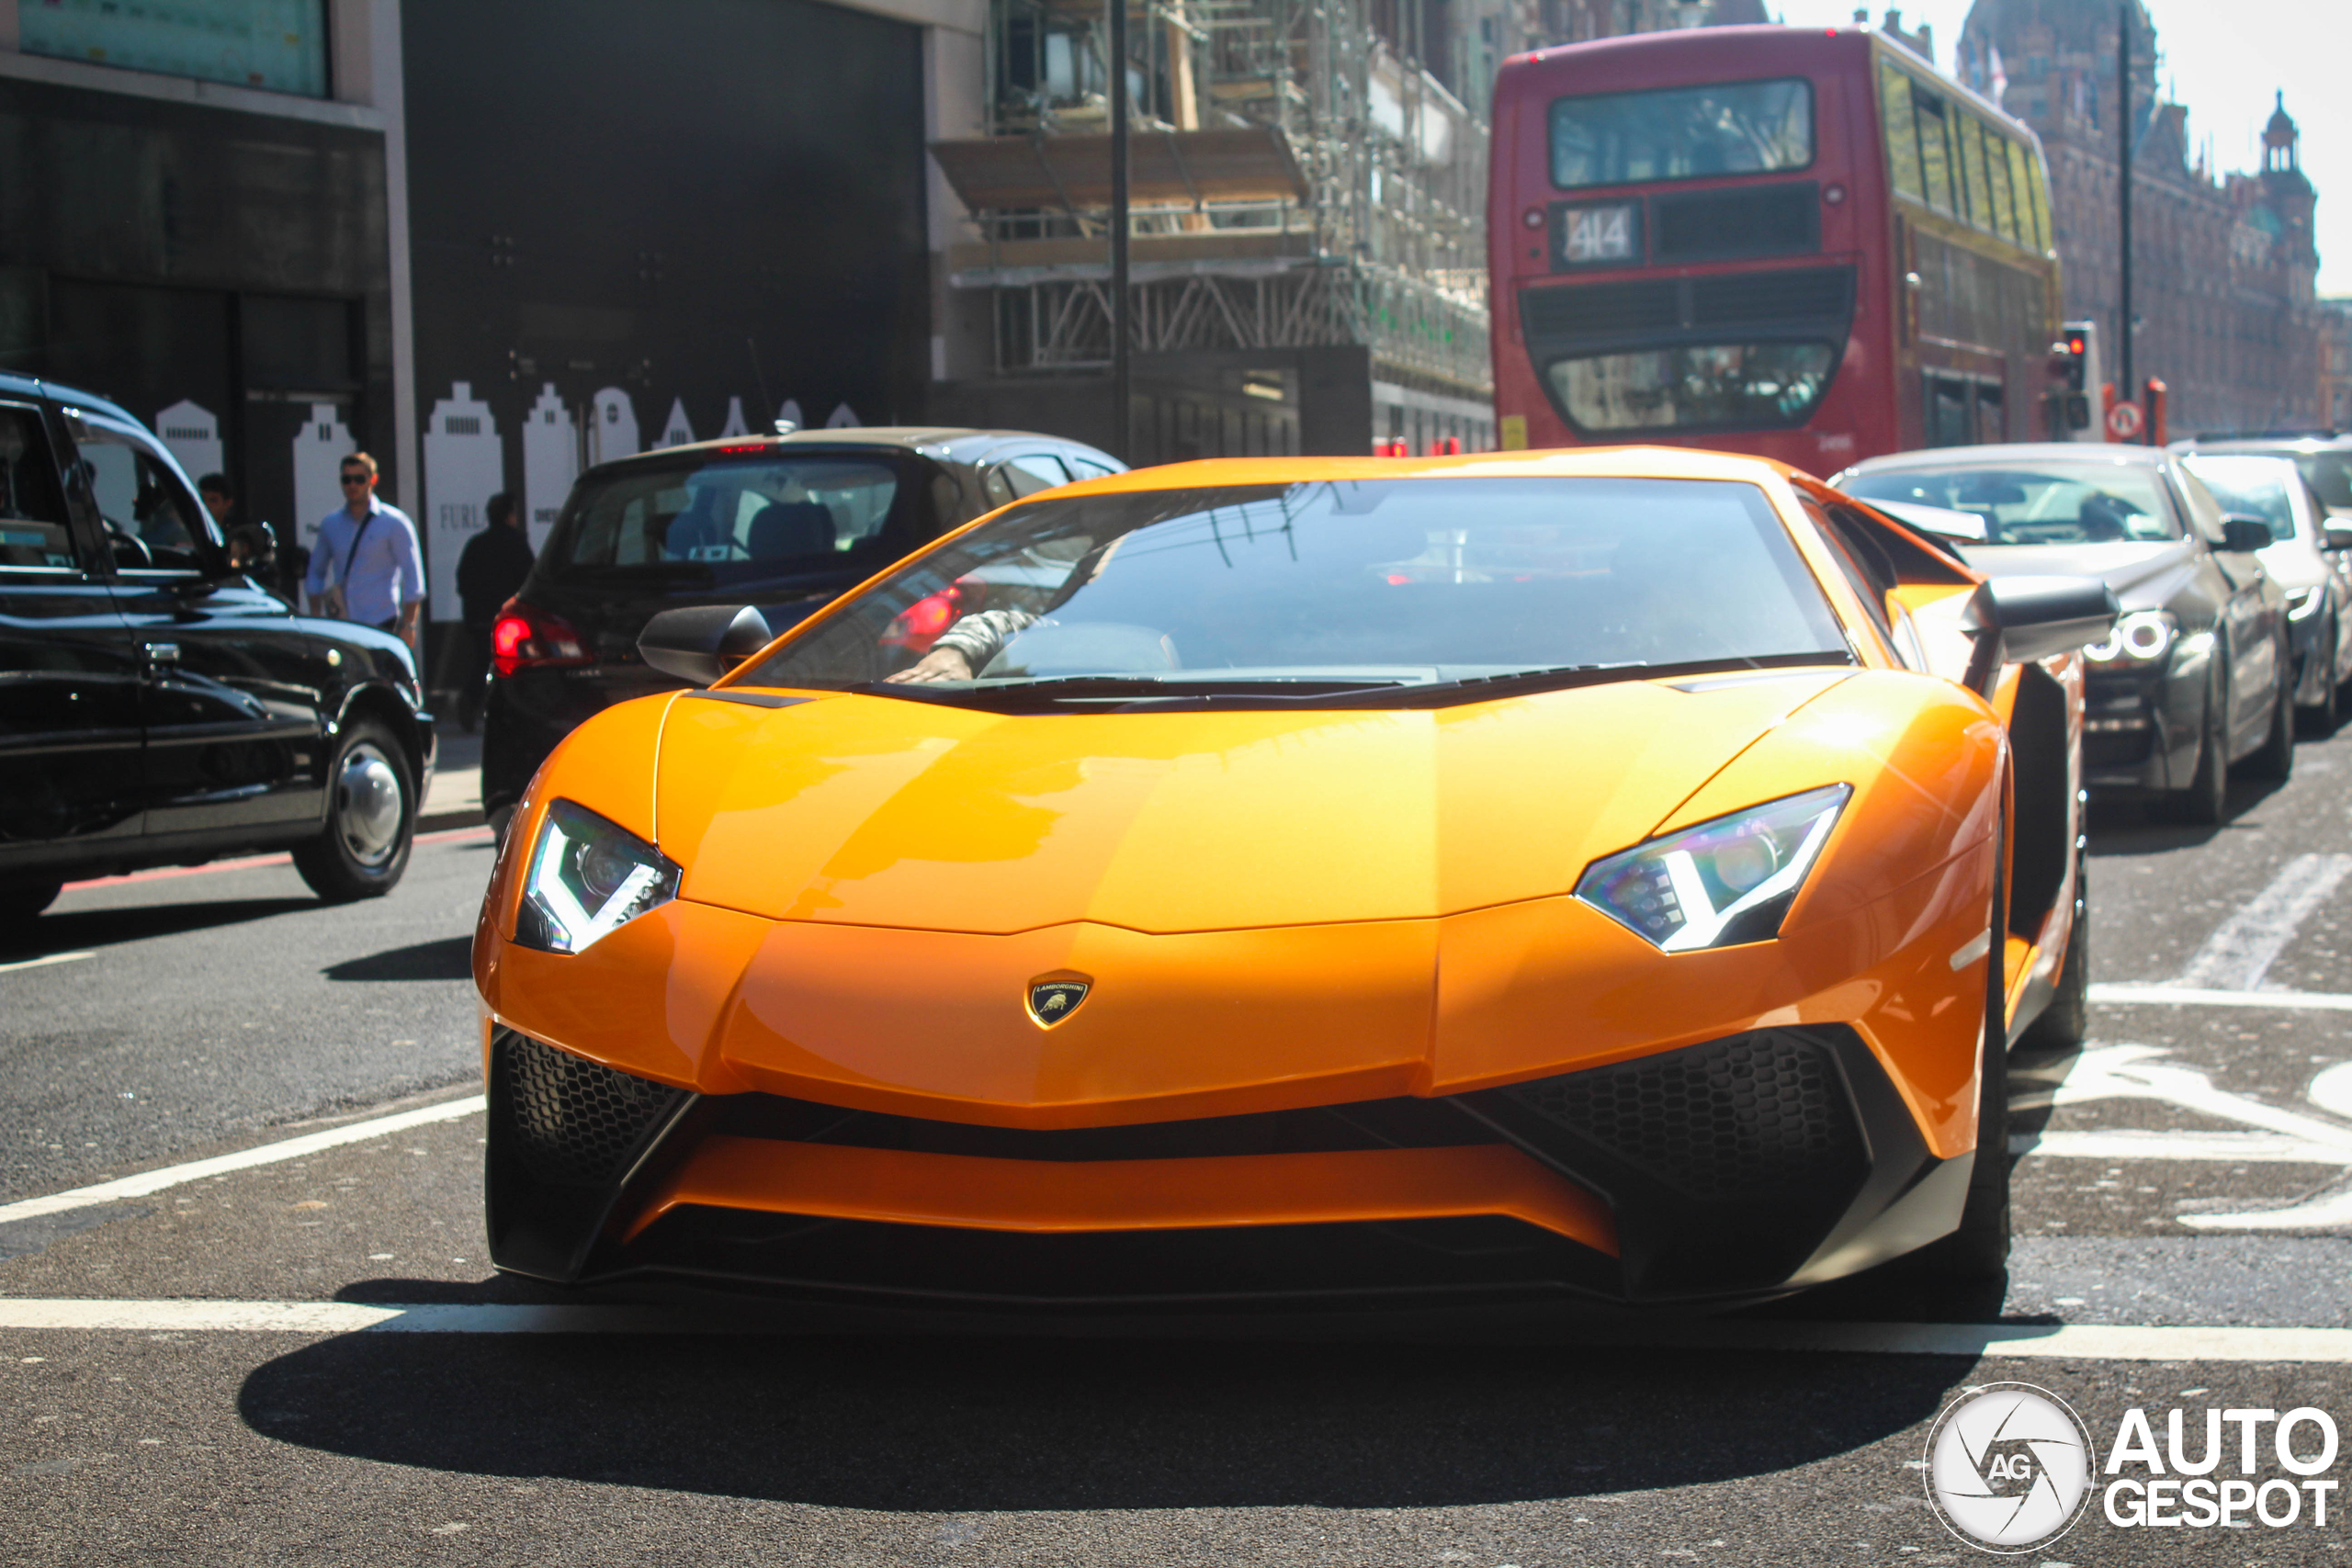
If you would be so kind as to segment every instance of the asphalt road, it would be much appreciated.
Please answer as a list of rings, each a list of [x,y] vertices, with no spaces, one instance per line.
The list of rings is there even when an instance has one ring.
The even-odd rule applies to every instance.
[[[478,1114],[458,1114],[94,1206],[0,1222],[0,1299],[90,1301],[93,1326],[0,1328],[0,1561],[29,1562],[592,1562],[1409,1564],[1960,1562],[1975,1560],[1924,1504],[1917,1470],[1930,1423],[1962,1389],[2021,1379],[2064,1397],[2105,1448],[2127,1408],[2188,1410],[2193,1449],[2207,1408],[2333,1411],[2352,1451],[2352,1353],[2340,1337],[2289,1352],[2261,1329],[2352,1329],[2352,736],[2303,746],[2293,781],[2268,793],[2241,786],[2227,827],[2200,833],[2102,808],[2093,836],[2094,976],[2104,986],[2186,986],[2195,1003],[2121,991],[2079,1058],[2017,1064],[2018,1250],[2005,1302],[1832,1290],[1757,1316],[1757,1330],[1863,1317],[2079,1325],[2083,1337],[2032,1357],[1604,1345],[1574,1323],[1352,1321],[1233,1335],[1202,1325],[1045,1335],[705,1313],[690,1333],[429,1332],[266,1326],[271,1312],[366,1313],[365,1303],[482,1304],[489,1327],[548,1326],[481,1258]],[[424,844],[402,887],[379,903],[322,910],[282,863],[75,888],[27,948],[0,954],[0,1203],[454,1101],[475,1093],[478,1043],[463,954],[489,851],[472,833]],[[2342,1563],[2352,1525],[2124,1529],[2094,1511],[2027,1563]],[[188,1327],[153,1304],[186,1300],[245,1325]]]

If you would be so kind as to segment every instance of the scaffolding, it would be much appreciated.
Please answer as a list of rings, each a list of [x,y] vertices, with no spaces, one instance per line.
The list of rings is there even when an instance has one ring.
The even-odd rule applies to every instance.
[[[1487,139],[1486,88],[1501,56],[1524,45],[1536,0],[1136,0],[1130,6],[1128,73],[1136,172],[1131,218],[1133,347],[1138,353],[1363,345],[1377,378],[1467,400],[1490,397],[1483,217]],[[1000,145],[944,144],[940,162],[970,212],[969,231],[950,255],[950,285],[990,292],[996,375],[1097,368],[1110,359],[1106,198],[1089,175],[1094,147],[1107,146],[1107,18],[1102,0],[992,0],[986,59],[987,130]],[[1003,141],[1026,143],[1025,174],[1014,178]]]

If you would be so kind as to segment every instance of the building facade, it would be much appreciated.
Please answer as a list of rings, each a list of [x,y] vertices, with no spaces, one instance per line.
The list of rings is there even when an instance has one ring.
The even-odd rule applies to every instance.
[[[2281,103],[2266,128],[2261,169],[2219,175],[2193,154],[2186,108],[2158,96],[2155,33],[2142,0],[2133,0],[2131,124],[2133,177],[2133,374],[2167,383],[2172,434],[2322,426],[2335,416],[2324,393],[2312,220],[2317,194],[2300,167],[2300,132]],[[1957,49],[1957,73],[2037,130],[2048,158],[2066,318],[2099,323],[2110,371],[2119,364],[2121,300],[2119,9],[2110,0],[1976,0]]]

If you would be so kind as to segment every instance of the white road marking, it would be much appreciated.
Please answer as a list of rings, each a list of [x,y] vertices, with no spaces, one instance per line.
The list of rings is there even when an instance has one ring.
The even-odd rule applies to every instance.
[[[0,974],[68,963],[96,957],[94,950],[50,954],[28,960],[0,964]]]
[[[2167,984],[2094,983],[2088,987],[2089,1000],[2096,1005],[2194,1005],[2241,1008],[2292,1009],[2352,1011],[2352,995],[2285,991],[2248,991],[2199,988]]]
[[[2044,1134],[2032,1152],[2113,1158],[2239,1158],[2352,1166],[2352,1125],[2278,1107],[2221,1089],[2203,1071],[2164,1061],[2165,1050],[2137,1043],[2092,1046],[2075,1056],[2012,1070],[2023,1082],[2048,1081],[2053,1087],[2014,1095],[2011,1109],[2046,1109],[2115,1098],[2156,1100],[2255,1130],[2270,1140],[2255,1146],[2281,1152],[2233,1156],[2209,1151],[2230,1146],[2219,1140],[2248,1138],[2248,1134],[2110,1130]],[[2228,1213],[2179,1214],[2183,1225],[2208,1231],[2328,1229],[2352,1226],[2352,1181],[2344,1180],[2300,1203]],[[2314,1103],[2341,1115],[2352,1099],[2352,1075],[2339,1063],[2313,1079]]]
[[[2181,1130],[2101,1129],[2014,1134],[2009,1142],[2012,1154],[2102,1160],[2179,1160],[2238,1164],[2270,1163],[2352,1166],[2352,1148],[2318,1144],[2273,1133],[2202,1132]]]
[[[0,1224],[141,1197],[214,1176],[265,1166],[432,1123],[461,1118],[486,1110],[485,1097],[477,1095],[310,1134],[250,1149],[118,1179],[75,1190],[0,1205]]]
[[[2352,869],[2352,854],[2304,854],[2290,862],[2263,891],[2214,931],[2177,978],[2182,987],[2252,991],[2258,988],[2267,971],[2303,922],[2332,893]]]
[[[2352,1363],[2352,1329],[2261,1327],[1841,1323],[1721,1320],[1656,1324],[1619,1332],[1609,1326],[1570,1330],[1569,1341],[1653,1348],[2175,1361]],[[410,1306],[332,1302],[49,1299],[0,1298],[0,1329],[157,1332],[730,1335],[791,1332],[776,1320],[737,1313],[629,1305],[432,1304]]]

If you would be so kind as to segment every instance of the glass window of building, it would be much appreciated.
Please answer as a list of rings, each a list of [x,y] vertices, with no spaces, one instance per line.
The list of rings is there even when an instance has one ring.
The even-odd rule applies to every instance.
[[[18,7],[21,48],[25,52],[316,97],[329,93],[325,0],[175,0],[170,5],[129,6],[115,0],[40,0]]]

